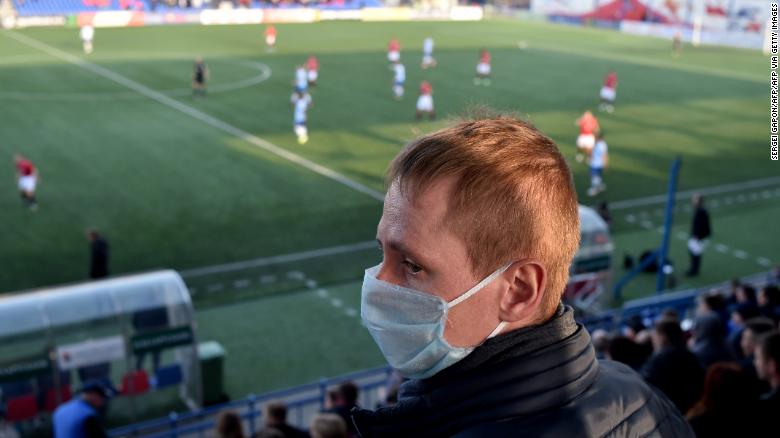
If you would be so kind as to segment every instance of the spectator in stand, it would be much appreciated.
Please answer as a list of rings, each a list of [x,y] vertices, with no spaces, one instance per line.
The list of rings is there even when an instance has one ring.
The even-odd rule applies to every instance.
[[[764,316],[770,318],[776,322],[780,321],[780,289],[776,286],[767,285],[760,289],[758,294],[757,301],[760,309],[760,313]]]
[[[741,282],[739,278],[732,278],[729,284],[729,288],[727,292],[725,298],[728,307],[732,306],[736,304],[736,295],[737,291],[741,286]]]
[[[242,421],[239,415],[231,411],[221,412],[217,422],[217,438],[244,438],[245,436],[243,430]]]
[[[627,366],[611,361],[598,361],[587,330],[575,321],[573,309],[560,303],[580,236],[577,198],[568,164],[555,143],[527,122],[503,116],[463,121],[412,141],[394,159],[387,174],[388,190],[376,235],[384,262],[366,271],[361,294],[361,318],[390,365],[411,379],[401,386],[398,404],[373,411],[354,409],[351,416],[361,437],[429,437],[452,436],[487,437],[606,435],[617,437],[653,435],[681,438],[693,436],[693,431],[671,402]]]
[[[637,359],[641,362],[639,366],[652,354],[653,350],[649,331],[646,326],[643,318],[639,315],[632,315],[626,322],[623,332],[624,336],[636,343],[639,348],[636,351]]]
[[[392,406],[398,402],[398,395],[400,387],[404,382],[408,380],[401,374],[397,370],[393,370],[390,375],[388,379],[387,386],[387,394],[385,400],[385,406]]]
[[[5,438],[20,438],[20,436],[14,425],[11,423],[6,421],[6,415],[5,406],[0,405],[0,437]]]
[[[329,389],[326,393],[324,404],[324,408],[326,411],[336,407],[340,402],[340,397],[339,393],[337,389]]]
[[[631,339],[635,339],[639,334],[647,330],[647,328],[644,323],[643,318],[639,315],[633,315],[626,319],[624,330],[623,328],[623,334],[627,337]]]
[[[743,284],[738,287],[735,293],[736,302],[739,304],[744,303],[752,304],[757,306],[756,289],[752,286],[747,284]]]
[[[323,413],[331,413],[340,416],[344,421],[350,434],[355,434],[356,432],[351,420],[351,410],[357,407],[357,401],[359,389],[354,383],[348,381],[340,384],[337,389],[338,396],[333,407],[329,409],[324,410]]]
[[[101,417],[107,408],[108,403],[115,391],[103,382],[91,381],[84,384],[79,396],[59,406],[53,414],[53,438],[92,437],[104,437],[106,434],[101,424]]]
[[[601,329],[596,329],[591,333],[592,343],[598,359],[608,359],[608,353],[611,342],[611,337],[609,333],[605,330]]]
[[[780,287],[780,265],[776,265],[770,272],[767,278],[767,285],[776,286]]]
[[[776,421],[776,416],[780,409],[780,332],[775,330],[762,336],[755,351],[755,357],[754,364],[760,378],[769,384],[771,390],[760,397],[760,405],[764,414],[768,415],[772,415],[772,420]]]
[[[652,339],[655,352],[650,358],[640,372],[648,382],[654,385],[668,396],[681,412],[686,412],[700,396],[704,377],[704,371],[696,356],[686,348],[683,332],[678,322],[670,320],[664,320],[656,323],[652,333]]]
[[[740,346],[746,321],[759,316],[759,312],[757,306],[747,303],[740,303],[735,306],[731,314],[731,318],[729,322],[729,334],[727,340],[729,346],[735,356],[735,358],[739,360],[745,357],[743,354],[743,350]]]
[[[717,437],[753,437],[762,436],[761,430],[756,428],[760,419],[756,406],[756,400],[750,388],[751,384],[750,378],[737,364],[720,362],[712,365],[706,375],[702,396],[688,412],[687,417],[698,438]]]
[[[284,438],[307,438],[308,434],[304,431],[297,428],[287,423],[287,407],[285,403],[281,401],[270,401],[263,406],[263,412],[262,416],[265,428],[259,432],[270,434],[272,430],[280,432]]]
[[[713,289],[708,292],[697,297],[697,302],[696,315],[716,314],[724,326],[724,328],[727,327],[729,319],[729,314],[727,304],[725,299],[721,293],[717,289]]]
[[[708,313],[699,314],[694,321],[692,337],[689,342],[692,352],[698,357],[703,368],[706,369],[715,362],[725,362],[734,361],[735,357],[728,345],[726,341],[726,331],[725,326],[718,315],[713,312],[706,312]]]
[[[655,322],[656,324],[660,322],[667,321],[675,322],[680,323],[680,317],[679,313],[676,309],[672,308],[665,308],[660,314]]]
[[[310,428],[310,434],[312,438],[348,438],[351,436],[347,431],[347,426],[343,418],[337,414],[329,413],[321,413],[316,415],[312,421]]]
[[[763,317],[759,317],[748,320],[745,324],[745,327],[742,333],[740,348],[743,358],[737,362],[753,380],[755,389],[756,396],[766,392],[769,388],[760,381],[755,365],[755,351],[761,338],[765,333],[769,333],[775,329],[774,323],[771,319]]]
[[[264,429],[255,433],[251,438],[285,438],[283,433],[276,429]],[[306,434],[307,438],[310,435]]]
[[[609,341],[606,352],[607,359],[623,363],[638,371],[642,366],[647,358],[643,347],[629,338],[624,336],[616,336]]]

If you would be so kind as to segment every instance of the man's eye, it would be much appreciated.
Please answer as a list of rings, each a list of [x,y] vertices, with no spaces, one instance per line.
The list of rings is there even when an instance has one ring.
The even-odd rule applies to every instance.
[[[402,263],[411,274],[416,274],[422,271],[422,267],[414,263],[407,260],[404,260]]]

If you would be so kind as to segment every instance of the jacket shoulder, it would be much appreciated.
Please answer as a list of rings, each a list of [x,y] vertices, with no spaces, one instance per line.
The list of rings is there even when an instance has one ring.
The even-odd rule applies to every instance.
[[[636,372],[622,364],[609,361],[601,361],[599,369],[599,375],[591,386],[581,395],[570,403],[535,415],[515,418],[500,422],[480,425],[456,435],[460,438],[483,437],[481,436],[502,437],[530,436],[541,437],[580,436],[596,437],[671,436],[683,438],[694,437],[693,431],[674,405],[661,393],[644,382]]]

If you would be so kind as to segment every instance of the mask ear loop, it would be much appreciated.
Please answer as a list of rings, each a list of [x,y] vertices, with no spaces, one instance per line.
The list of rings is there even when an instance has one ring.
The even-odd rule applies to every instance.
[[[453,307],[469,298],[478,292],[485,286],[490,283],[506,271],[513,262],[510,262],[495,271],[489,276],[481,281],[476,285],[460,296],[447,304],[448,308]],[[497,336],[506,326],[509,322],[501,321],[491,333],[487,336],[486,340]]]
[[[466,292],[461,295],[457,298],[447,303],[448,308],[454,307],[455,305],[459,304],[472,296],[481,290],[485,286],[490,283],[494,280],[500,275],[504,273],[513,262],[511,262],[503,266],[481,281],[473,287]]]
[[[486,339],[490,339],[498,335],[505,327],[509,323],[505,321],[501,321]]]

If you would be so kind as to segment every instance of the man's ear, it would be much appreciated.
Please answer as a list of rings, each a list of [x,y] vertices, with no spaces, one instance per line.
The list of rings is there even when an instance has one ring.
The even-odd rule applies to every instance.
[[[544,298],[547,281],[547,275],[546,268],[539,261],[531,259],[525,259],[513,263],[504,274],[504,278],[508,280],[508,287],[500,298],[500,311],[499,316],[501,320],[510,323],[525,322],[529,324],[536,322],[540,315],[540,309],[544,302]]]

